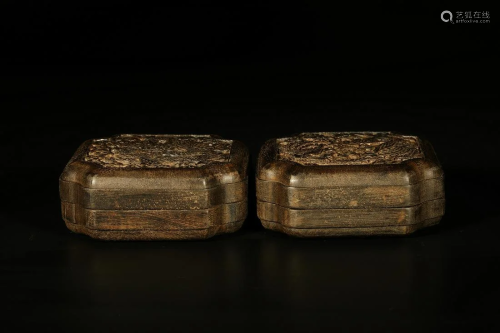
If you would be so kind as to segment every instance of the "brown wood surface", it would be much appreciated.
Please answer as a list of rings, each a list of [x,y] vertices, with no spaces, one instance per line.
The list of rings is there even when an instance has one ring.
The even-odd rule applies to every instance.
[[[410,225],[398,226],[363,227],[359,227],[317,228],[293,228],[271,221],[261,220],[263,226],[267,229],[280,232],[297,237],[331,237],[354,236],[380,236],[405,235],[413,233],[420,229],[432,226],[438,224],[442,217],[436,217],[436,218],[425,220],[419,223]]]
[[[247,212],[247,202],[244,201],[236,203],[219,205],[208,209],[190,210],[93,210],[87,209],[75,204],[64,202],[61,203],[63,218],[66,222],[83,225],[90,229],[103,230],[178,230],[199,229],[208,228],[217,225],[239,221],[245,219]]]
[[[136,210],[143,209],[147,210],[190,209],[201,209],[208,208],[222,204],[239,202],[247,199],[247,181],[237,183],[225,184],[208,189],[192,190],[172,190],[166,189],[162,190],[154,189],[96,189],[84,188],[79,183],[69,182],[59,180],[61,201],[78,204],[85,208],[103,210]]]
[[[87,139],[77,150],[61,174],[60,180],[80,184],[83,188],[106,189],[144,189],[197,190],[215,187],[224,184],[241,182],[247,180],[248,150],[244,144],[234,140],[230,152],[229,161],[225,163],[214,163],[194,168],[111,168],[85,161],[84,157],[93,141]]]
[[[304,165],[289,161],[279,160],[277,155],[276,138],[265,142],[259,154],[257,169],[257,179],[280,183],[286,186],[316,188],[326,187],[379,186],[405,186],[419,183],[425,180],[443,177],[443,171],[431,144],[426,141],[422,141],[422,148],[425,158],[407,160],[397,164],[359,165],[334,165],[330,166],[320,165],[316,166]]]
[[[223,139],[213,135],[145,135],[128,134],[84,142],[69,161],[59,179],[62,214],[68,229],[100,239],[141,240],[206,238],[220,233],[236,231],[241,226],[247,214],[247,178],[248,150],[241,142]]]
[[[292,209],[269,203],[257,201],[258,217],[262,220],[270,221],[280,223],[286,227],[297,228],[318,228],[341,227],[348,227],[352,228],[363,227],[396,226],[418,224],[425,220],[436,218],[444,215],[444,200],[442,199],[428,201],[411,207],[389,208],[353,209],[316,209],[312,210],[298,209]]]
[[[433,179],[429,179],[412,185],[400,186],[347,186],[311,188],[299,187],[291,187],[275,182],[265,181],[257,179],[257,196],[258,200],[279,205],[284,207],[306,209],[336,208],[389,207],[403,207],[412,206],[427,201],[442,198],[444,197],[444,190],[443,177]]]
[[[445,201],[443,170],[430,143],[413,137],[390,133],[361,132],[353,133],[321,133],[302,133],[293,137],[268,140],[261,149],[258,160],[256,181],[257,195],[257,213],[265,228],[305,237],[345,235],[404,234],[438,222],[444,213]]]
[[[200,229],[174,230],[150,230],[146,229],[142,230],[98,230],[89,228],[84,225],[76,224],[65,221],[67,228],[73,232],[87,235],[95,239],[106,240],[144,241],[157,240],[187,240],[206,239],[216,235],[235,232],[240,229],[244,222],[244,220],[224,224],[212,226],[208,228]]]

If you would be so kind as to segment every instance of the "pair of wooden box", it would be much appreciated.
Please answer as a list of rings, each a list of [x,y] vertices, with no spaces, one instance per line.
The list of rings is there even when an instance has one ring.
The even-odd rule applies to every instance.
[[[389,133],[304,133],[293,137],[269,140],[263,147],[259,156],[257,182],[258,215],[264,227],[297,236],[345,236],[407,234],[424,227],[438,223],[444,213],[443,171],[430,144],[412,136],[406,136]]]
[[[70,230],[101,239],[120,240],[198,239],[207,238],[220,233],[232,232],[240,228],[247,215],[247,175],[248,153],[244,145],[236,141],[224,140],[217,136],[151,135],[120,135],[110,138],[86,141],[82,144],[66,167],[60,178],[60,189],[63,219]]]
[[[120,135],[114,137],[83,142],[60,176],[60,190],[63,219],[70,230],[86,234],[98,239],[123,240],[201,239],[218,234],[233,232],[241,227],[247,215],[247,177],[248,151],[242,143],[210,135]],[[258,159],[257,183],[258,215],[264,227],[298,236],[385,235],[410,233],[420,228],[438,223],[444,211],[443,173],[430,144],[413,137],[384,132],[363,132],[359,133],[305,133],[288,138],[270,140],[262,148]]]

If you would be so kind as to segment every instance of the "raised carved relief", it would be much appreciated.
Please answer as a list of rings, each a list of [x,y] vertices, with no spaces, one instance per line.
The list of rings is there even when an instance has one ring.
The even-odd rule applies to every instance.
[[[407,136],[386,132],[345,132],[341,133],[329,132],[319,132],[317,133],[304,133],[291,137],[278,139],[278,159],[295,162],[304,165],[364,165],[387,164],[397,164],[407,160],[424,157],[417,137],[413,136]]]

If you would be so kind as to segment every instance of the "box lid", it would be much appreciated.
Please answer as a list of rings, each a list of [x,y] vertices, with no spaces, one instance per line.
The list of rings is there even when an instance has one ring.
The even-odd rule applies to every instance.
[[[444,190],[443,173],[431,145],[427,142],[413,136],[408,136],[387,132],[343,132],[339,133],[303,133],[292,137],[269,140],[260,151],[257,178],[257,197],[259,201],[267,202],[285,207],[299,209],[321,209],[344,208],[354,209],[388,207],[407,207],[417,205],[426,201],[444,198]]]
[[[83,143],[79,148],[65,168],[60,178],[60,181],[78,183],[82,188],[97,189],[103,189],[192,190],[207,189],[226,184],[231,184],[245,181],[248,161],[248,151],[242,143],[234,140],[225,140],[218,136],[212,135],[159,135],[123,134],[108,138],[89,140]]]
[[[429,143],[414,136],[409,136],[388,132],[319,132],[315,133],[303,133],[290,137],[270,140],[265,143],[259,155],[257,171],[257,180],[276,182],[285,186],[317,188],[334,187],[373,186],[405,186],[415,184],[430,179],[438,178],[443,176],[443,172],[432,147]]]

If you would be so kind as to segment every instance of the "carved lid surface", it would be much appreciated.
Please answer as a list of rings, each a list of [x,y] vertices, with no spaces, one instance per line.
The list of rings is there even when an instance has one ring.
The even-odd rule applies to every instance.
[[[195,168],[205,166],[214,163],[224,163],[229,161],[233,141],[216,138],[209,135],[122,135],[109,138],[93,140],[82,157],[83,161],[95,163],[108,168]]]
[[[277,160],[289,161],[308,166],[356,165],[398,164],[406,160],[424,158],[419,139],[415,136],[408,136],[387,132],[318,132],[314,133],[304,133],[291,137],[277,139],[278,153]]]

